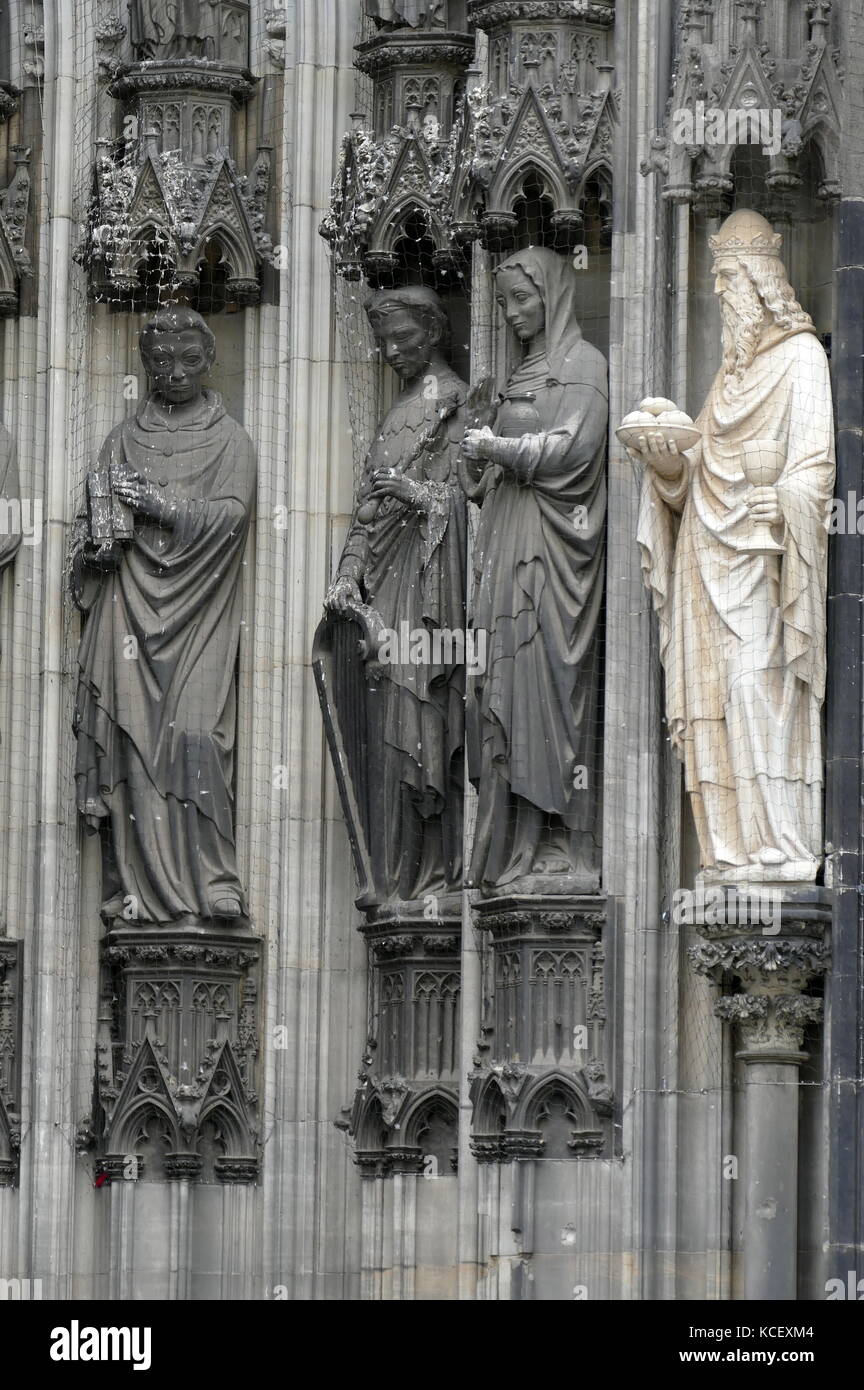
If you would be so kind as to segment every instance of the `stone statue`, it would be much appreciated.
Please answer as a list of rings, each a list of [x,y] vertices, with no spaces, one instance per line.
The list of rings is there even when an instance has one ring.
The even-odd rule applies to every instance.
[[[461,887],[466,531],[466,503],[456,474],[466,387],[443,357],[449,325],[443,305],[432,289],[412,287],[376,292],[366,310],[384,358],[401,378],[401,391],[383,421],[366,462],[351,526],[325,608],[332,616],[371,613],[378,636],[363,688],[354,694],[362,709],[338,713],[365,728],[360,798],[370,810],[365,833],[371,870],[367,905],[445,893]]]
[[[813,881],[820,863],[822,782],[821,711],[825,680],[825,614],[827,522],[834,477],[832,409],[827,359],[809,316],[796,301],[779,254],[782,239],[760,215],[744,210],[734,213],[710,241],[723,322],[723,361],[696,425],[702,438],[685,454],[658,429],[641,437],[637,453],[646,464],[638,532],[644,575],[658,613],[666,681],[666,714],[671,742],[682,759],[699,841],[703,878],[734,882]]]
[[[214,57],[214,39],[207,31],[204,11],[211,8],[200,0],[129,0],[130,38],[136,57],[139,61],[180,57]]]
[[[534,248],[511,255],[496,271],[496,295],[506,320],[525,347],[525,355],[509,381],[493,430],[487,425],[465,435],[469,492],[482,506],[475,556],[474,628],[488,632],[488,661],[468,702],[469,727],[474,724],[471,774],[478,786],[479,800],[470,882],[486,891],[586,892],[599,888],[600,730],[598,625],[603,596],[606,489],[604,467],[608,406],[606,361],[583,337],[577,320],[578,276],[570,261],[547,248]]]
[[[200,385],[215,356],[215,340],[205,321],[193,310],[174,308],[160,311],[142,330],[139,351],[153,388],[134,415],[112,431],[87,482],[88,510],[77,524],[73,547],[73,595],[86,617],[78,658],[79,674],[75,721],[77,805],[91,831],[101,830],[103,841],[103,918],[162,925],[242,916],[246,909],[236,865],[233,806],[233,773],[236,715],[235,669],[240,631],[242,559],[256,490],[256,462],[252,443],[240,425],[226,414],[220,395]]]
[[[407,27],[425,29],[444,27],[446,23],[446,0],[364,0],[366,14],[373,19],[379,28],[398,28]]]

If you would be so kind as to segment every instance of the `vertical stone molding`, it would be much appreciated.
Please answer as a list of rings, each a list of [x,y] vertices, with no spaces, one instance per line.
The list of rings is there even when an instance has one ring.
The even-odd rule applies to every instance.
[[[729,888],[710,893],[710,905],[700,904],[693,920],[705,941],[690,948],[691,965],[725,989],[714,1005],[718,1017],[735,1028],[738,1060],[744,1064],[746,1089],[744,1133],[733,1136],[733,1149],[741,1161],[740,1178],[745,1185],[742,1239],[743,1295],[746,1300],[796,1300],[798,1296],[798,1220],[799,1070],[809,1056],[804,1049],[805,1029],[822,1021],[822,999],[811,992],[829,969],[829,946],[825,935],[831,919],[830,895],[820,888],[782,890],[770,895],[763,889]]]

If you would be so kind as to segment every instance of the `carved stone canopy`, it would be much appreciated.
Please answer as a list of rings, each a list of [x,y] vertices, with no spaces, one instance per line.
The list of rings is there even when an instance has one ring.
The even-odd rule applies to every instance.
[[[18,308],[20,279],[32,275],[31,261],[25,243],[30,204],[31,179],[29,170],[30,150],[16,145],[11,150],[15,164],[15,172],[9,186],[0,193],[0,315],[15,314]]]
[[[264,228],[270,178],[271,148],[262,145],[250,175],[241,175],[232,157],[233,113],[251,96],[256,80],[247,70],[194,59],[148,63],[121,68],[108,91],[133,110],[134,140],[98,141],[96,183],[87,238],[77,254],[90,271],[93,297],[129,302],[141,290],[141,271],[156,257],[168,268],[168,277],[179,290],[196,290],[208,248],[217,246],[226,272],[226,294],[239,303],[255,302],[259,295],[259,267],[271,259],[272,243]]]
[[[818,217],[818,204],[829,205],[839,197],[839,143],[842,75],[838,55],[829,42],[829,5],[811,6],[811,37],[802,45],[792,26],[780,28],[776,7],[730,5],[730,0],[716,0],[716,5],[696,4],[685,6],[665,130],[654,137],[651,156],[642,164],[642,171],[663,173],[663,195],[668,201],[693,203],[707,215],[721,216],[730,210],[742,148],[751,146],[751,157],[760,165],[773,221],[781,216]],[[735,41],[727,48],[713,40],[723,30],[732,32]],[[802,201],[804,193],[816,198],[816,212]],[[713,17],[713,35],[707,41],[707,21]]]

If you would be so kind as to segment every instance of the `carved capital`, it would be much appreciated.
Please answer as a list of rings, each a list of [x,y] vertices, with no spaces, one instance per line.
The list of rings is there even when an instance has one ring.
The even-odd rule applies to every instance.
[[[604,3],[592,3],[588,0],[469,0],[468,10],[469,22],[473,27],[492,32],[514,21],[580,21],[611,28],[614,23],[614,0]]]
[[[430,67],[438,69],[454,66],[466,70],[474,57],[474,40],[472,36],[442,31],[427,31],[420,37],[412,31],[381,34],[356,47],[355,67],[375,79],[403,67]]]
[[[821,999],[795,994],[755,994],[743,993],[723,997],[715,1003],[715,1013],[725,1021],[736,1024],[739,1030],[740,1056],[749,1061],[775,1060],[797,1063],[807,1056],[802,1052],[804,1031],[808,1024],[820,1021],[822,1017],[822,1003]]]

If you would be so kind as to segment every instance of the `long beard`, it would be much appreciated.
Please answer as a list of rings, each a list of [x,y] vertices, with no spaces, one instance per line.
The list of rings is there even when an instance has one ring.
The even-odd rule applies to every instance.
[[[721,312],[723,324],[723,366],[728,385],[740,381],[755,355],[762,334],[764,322],[764,307],[754,286],[740,286],[736,292],[734,306],[725,299],[721,302]]]

